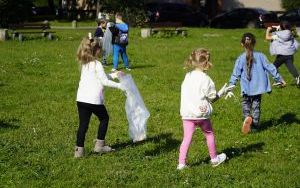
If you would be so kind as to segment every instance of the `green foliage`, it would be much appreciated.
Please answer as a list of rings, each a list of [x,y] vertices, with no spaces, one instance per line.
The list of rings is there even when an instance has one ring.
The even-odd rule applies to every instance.
[[[144,1],[140,0],[134,1],[136,0],[123,1],[125,0],[113,0],[115,1],[107,0],[103,0],[105,1],[101,1],[102,7],[102,11],[105,11],[111,13],[121,12],[124,16],[124,20],[132,26],[141,26],[145,24],[146,16],[146,14],[144,8]]]
[[[28,19],[29,19],[31,13],[32,1],[30,0],[0,0],[0,28],[3,27],[5,28],[6,27],[11,23],[16,23],[20,22],[25,21]]]
[[[300,0],[281,0],[282,6],[284,9],[289,10],[299,7],[300,7]]]
[[[11,40],[0,43],[0,177],[1,187],[277,187],[300,187],[299,176],[299,139],[300,110],[299,105],[299,89],[295,86],[293,78],[283,65],[279,71],[288,84],[284,89],[274,88],[271,94],[263,94],[260,128],[258,132],[244,136],[241,132],[242,117],[239,86],[234,91],[236,98],[228,100],[221,99],[213,104],[214,110],[212,118],[218,152],[225,152],[229,157],[225,163],[215,168],[210,166],[206,144],[203,134],[197,128],[189,151],[188,162],[190,168],[178,173],[176,169],[178,158],[178,151],[182,138],[181,120],[179,116],[180,86],[186,72],[183,68],[184,61],[195,48],[204,47],[210,50],[213,67],[208,73],[215,83],[217,88],[221,88],[228,81],[236,59],[243,51],[240,45],[240,39],[243,33],[250,31],[241,29],[227,30],[188,28],[188,37],[152,38],[140,38],[140,29],[132,28],[129,37],[130,42],[127,49],[132,71],[126,72],[132,75],[151,115],[148,122],[148,139],[142,143],[132,144],[128,136],[128,125],[124,109],[125,97],[118,89],[106,88],[105,93],[106,106],[110,115],[110,119],[106,142],[117,150],[113,153],[98,155],[92,153],[98,125],[97,117],[92,116],[89,129],[86,136],[85,148],[86,154],[84,158],[77,160],[73,158],[78,120],[75,98],[80,74],[75,55],[78,46],[83,36],[95,30],[56,30],[56,40],[51,41],[35,36],[27,37],[23,43]],[[251,30],[257,37],[256,50],[261,51],[267,55],[271,62],[275,59],[268,54],[269,43],[264,40],[264,30]],[[299,52],[295,56],[295,64],[299,70]],[[108,73],[112,67],[110,58],[106,72]],[[119,69],[124,70],[122,62]]]

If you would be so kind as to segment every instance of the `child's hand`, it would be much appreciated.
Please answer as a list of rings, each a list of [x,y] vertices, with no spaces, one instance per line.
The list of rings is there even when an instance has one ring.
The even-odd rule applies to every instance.
[[[125,73],[121,71],[117,71],[116,74],[117,72],[117,77],[119,78],[125,75]]]
[[[231,91],[230,91],[226,94],[225,99],[226,101],[228,98],[235,97],[234,93]]]
[[[270,32],[272,29],[272,27],[267,27],[267,31]]]
[[[217,94],[218,94],[219,97],[221,97],[231,91],[232,91],[235,86],[236,85],[231,85],[227,87],[227,83],[225,83],[223,87],[219,90]]]

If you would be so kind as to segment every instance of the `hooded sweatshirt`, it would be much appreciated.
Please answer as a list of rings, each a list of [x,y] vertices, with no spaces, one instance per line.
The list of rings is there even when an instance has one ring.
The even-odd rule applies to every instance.
[[[292,33],[290,30],[281,30],[283,31],[278,31],[273,33],[272,37],[273,41],[270,44],[270,54],[273,55],[293,55],[296,51],[298,47],[297,41],[293,38]]]

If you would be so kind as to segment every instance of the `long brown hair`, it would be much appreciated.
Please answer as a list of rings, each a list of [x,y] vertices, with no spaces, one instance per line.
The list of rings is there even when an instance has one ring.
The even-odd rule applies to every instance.
[[[210,54],[208,50],[203,48],[199,48],[195,50],[190,54],[189,58],[185,61],[185,67],[186,69],[193,68],[199,68],[204,71],[205,71],[209,70],[212,66],[212,65],[209,60],[210,60]]]
[[[92,39],[87,38],[89,37],[84,37],[81,42],[78,48],[77,53],[77,59],[80,64],[86,64],[97,59],[97,55],[101,54],[101,51],[102,49],[100,45],[101,44],[98,40]]]
[[[244,33],[242,37],[241,42],[246,51],[247,68],[247,78],[250,82],[251,78],[251,73],[252,65],[254,60],[253,55],[254,45],[255,47],[256,41],[255,36],[251,33]]]

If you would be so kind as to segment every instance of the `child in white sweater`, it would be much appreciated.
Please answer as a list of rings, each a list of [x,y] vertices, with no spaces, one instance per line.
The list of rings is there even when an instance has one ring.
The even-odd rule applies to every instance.
[[[116,72],[112,74],[107,76],[104,71],[102,64],[96,60],[100,55],[102,53],[100,43],[91,38],[85,37],[82,41],[77,51],[77,58],[81,66],[81,75],[78,89],[77,94],[77,103],[79,118],[79,127],[77,133],[77,138],[74,157],[77,158],[84,156],[84,144],[86,132],[87,132],[90,119],[92,113],[96,115],[100,121],[98,133],[96,143],[94,148],[94,152],[109,152],[113,150],[111,147],[105,145],[105,142],[104,142],[109,120],[108,114],[104,104],[104,97],[103,92],[104,86],[114,87],[119,89],[124,90],[119,83],[110,80],[107,78],[116,78],[122,72]]]
[[[218,156],[216,151],[214,135],[211,122],[209,118],[212,112],[212,108],[211,103],[215,101],[220,97],[227,93],[231,88],[224,85],[222,89],[217,93],[214,82],[211,79],[205,72],[211,68],[210,57],[208,50],[200,48],[193,51],[189,58],[186,62],[186,67],[194,68],[192,71],[187,73],[183,82],[181,86],[181,100],[180,113],[182,118],[183,124],[184,133],[183,140],[180,147],[179,162],[177,169],[181,170],[187,167],[186,164],[186,158],[190,144],[192,140],[192,137],[196,127],[200,127],[206,138],[211,162],[213,166],[217,166],[226,160],[226,156],[225,152],[219,155]]]

